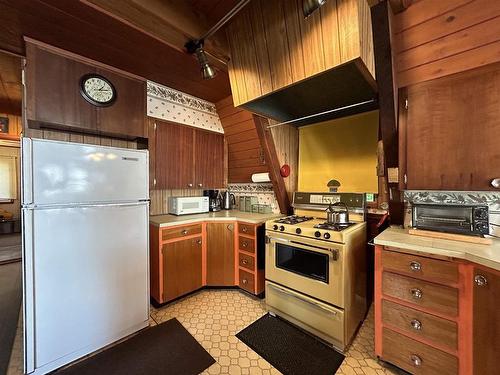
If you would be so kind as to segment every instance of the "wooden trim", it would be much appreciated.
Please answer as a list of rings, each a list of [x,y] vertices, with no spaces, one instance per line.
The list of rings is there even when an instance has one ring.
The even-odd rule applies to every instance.
[[[383,246],[379,245],[375,245],[375,258],[374,273],[375,277],[374,284],[374,320],[375,342],[375,352],[376,356],[381,357],[382,355],[382,335],[383,330],[382,321],[382,258]]]
[[[458,352],[460,353],[459,362],[459,374],[473,374],[473,312],[474,308],[473,299],[473,289],[474,265],[461,263],[459,266],[459,305],[458,328]]]
[[[281,214],[291,214],[292,210],[289,198],[283,177],[280,174],[280,165],[273,138],[270,129],[268,129],[269,121],[261,116],[253,115],[254,120],[261,146],[262,146],[266,163],[269,169],[269,174],[279,206]]]
[[[132,79],[135,79],[141,81],[147,81],[147,79],[145,78],[109,65],[99,62],[60,48],[48,44],[26,36],[24,36],[24,41],[32,44],[36,46],[41,49],[72,59],[76,60],[83,63],[93,65],[93,66],[111,71]]]
[[[21,136],[13,134],[0,133],[0,140],[15,141],[19,141]]]

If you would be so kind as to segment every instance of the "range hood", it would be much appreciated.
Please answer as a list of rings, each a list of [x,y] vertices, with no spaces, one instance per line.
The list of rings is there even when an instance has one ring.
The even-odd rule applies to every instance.
[[[358,58],[315,75],[243,104],[242,107],[257,114],[282,122],[291,122],[296,126],[302,126],[373,110],[378,108],[377,89],[375,81],[363,62]],[[321,115],[313,116],[320,113],[325,113]],[[303,119],[296,121],[292,120]]]

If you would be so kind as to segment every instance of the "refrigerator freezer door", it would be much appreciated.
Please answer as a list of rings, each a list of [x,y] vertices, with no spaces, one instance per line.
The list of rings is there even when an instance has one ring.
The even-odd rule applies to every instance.
[[[23,166],[23,205],[27,206],[33,204],[37,206],[82,203],[111,202],[122,202],[144,200],[149,198],[148,185],[148,152],[144,150],[125,149],[72,143],[23,138],[22,146]]]
[[[32,240],[27,241],[25,266],[26,278],[26,354],[27,368],[43,369],[42,373],[61,366],[148,325],[149,313],[148,236],[148,203],[135,204],[45,209],[22,209],[26,227],[33,233]]]

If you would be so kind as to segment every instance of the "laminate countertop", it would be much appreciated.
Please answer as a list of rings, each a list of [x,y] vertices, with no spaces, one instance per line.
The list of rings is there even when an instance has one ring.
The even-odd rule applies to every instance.
[[[436,256],[441,256],[470,261],[496,270],[500,270],[500,240],[494,238],[491,245],[479,244],[425,237],[414,235],[409,235],[408,230],[400,227],[390,227],[377,236],[373,242],[377,245],[390,246],[417,253],[421,255]]]
[[[174,215],[160,215],[150,216],[150,223],[156,226],[165,227],[209,221],[240,221],[253,224],[260,224],[272,219],[274,219],[285,216],[281,214],[264,214],[244,212],[236,210],[220,210],[222,211],[187,215],[182,215],[178,216]]]

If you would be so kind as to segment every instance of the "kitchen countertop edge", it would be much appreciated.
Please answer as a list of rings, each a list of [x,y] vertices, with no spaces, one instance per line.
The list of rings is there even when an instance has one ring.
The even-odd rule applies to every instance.
[[[281,214],[265,214],[251,213],[232,210],[230,211],[222,211],[181,216],[171,215],[156,215],[150,216],[150,224],[161,228],[203,222],[232,221],[239,221],[254,224],[260,224],[270,220],[285,216]]]
[[[420,255],[447,257],[457,259],[461,259],[500,271],[500,241],[495,239],[491,245],[477,244],[458,241],[439,239],[410,235],[407,230],[399,227],[390,227],[377,236],[374,241],[375,245],[389,246],[417,253]]]

